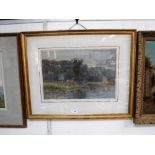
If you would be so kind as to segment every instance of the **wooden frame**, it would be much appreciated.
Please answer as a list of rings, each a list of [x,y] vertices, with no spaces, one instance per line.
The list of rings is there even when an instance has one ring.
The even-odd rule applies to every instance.
[[[22,48],[22,58],[23,64],[24,78],[25,94],[25,98],[27,106],[27,117],[31,119],[64,119],[79,118],[77,119],[86,118],[94,118],[92,119],[101,118],[131,118],[133,115],[133,110],[134,92],[135,72],[136,48],[136,30],[124,30],[110,29],[104,30],[100,29],[102,30],[72,30],[62,31],[58,31],[30,32],[24,32],[21,34]],[[58,114],[54,115],[46,114],[33,114],[32,112],[31,101],[30,90],[30,86],[28,68],[27,48],[27,37],[32,37],[47,36],[74,35],[88,35],[86,34],[91,35],[95,34],[98,35],[102,34],[113,35],[131,35],[131,46],[130,69],[130,75],[129,82],[130,80],[129,93],[129,109],[127,113],[107,114],[91,114],[73,115],[64,115]]]
[[[19,76],[18,74],[19,78],[20,92],[21,97],[20,95],[21,104],[22,120],[22,124],[20,125],[12,125],[8,124],[6,125],[0,124],[0,127],[7,128],[26,128],[27,126],[26,111],[25,99],[24,92],[24,86],[23,77],[22,62],[21,46],[20,34],[18,33],[0,33],[0,37],[16,37],[17,41],[17,48],[18,64]]]
[[[145,65],[145,61],[146,45],[146,41],[155,41],[155,31],[141,31],[139,32],[138,33],[138,52],[137,61],[136,78],[136,94],[135,103],[136,101],[135,110],[135,120],[134,120],[136,124],[151,124],[155,123],[155,114],[146,114],[144,111],[144,95],[145,85],[144,87],[145,79],[145,74],[146,70]]]

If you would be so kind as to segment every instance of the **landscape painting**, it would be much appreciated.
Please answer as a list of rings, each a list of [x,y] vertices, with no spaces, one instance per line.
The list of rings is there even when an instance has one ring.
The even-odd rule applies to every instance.
[[[40,55],[41,72],[42,86],[42,96],[44,100],[59,99],[116,99],[116,88],[117,56],[117,48],[63,48],[59,49],[39,49]]]
[[[0,109],[3,108],[5,108],[5,104],[4,95],[3,80],[3,72],[2,67],[3,69],[2,57],[2,53],[0,53]]]
[[[144,85],[145,83],[144,88],[144,98],[143,113],[146,114],[155,114],[155,41],[151,40],[150,41],[146,41],[145,46],[145,80]]]

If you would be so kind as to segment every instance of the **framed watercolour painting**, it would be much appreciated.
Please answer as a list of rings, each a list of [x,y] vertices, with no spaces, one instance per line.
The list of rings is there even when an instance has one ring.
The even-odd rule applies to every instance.
[[[150,124],[155,123],[155,32],[151,31],[144,31],[138,33],[138,59],[137,64],[138,62],[137,69],[137,77],[136,96],[136,106],[135,123],[140,124]]]
[[[0,127],[26,127],[26,120],[24,104],[24,97],[23,80],[22,82],[23,77],[21,59],[21,47],[19,46],[20,42],[20,36],[21,35],[12,33],[14,34],[7,33],[9,34],[0,34]]]
[[[23,57],[23,64],[26,97],[27,109],[29,118],[127,118],[132,117],[134,90],[133,92],[134,84],[135,62],[135,54],[136,32],[135,30],[69,30],[67,31],[58,31],[36,32],[26,32],[21,34]]]

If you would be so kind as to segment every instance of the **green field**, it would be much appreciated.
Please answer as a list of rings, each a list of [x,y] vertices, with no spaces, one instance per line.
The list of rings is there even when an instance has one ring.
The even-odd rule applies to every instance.
[[[97,89],[102,88],[103,90],[103,86],[106,85],[110,85],[112,86],[116,84],[113,82],[91,82],[79,83],[72,81],[60,81],[58,82],[44,82],[44,90],[48,89],[47,90],[57,91],[61,90],[59,91],[65,91],[70,90],[70,91],[78,89]]]
[[[5,108],[5,104],[3,100],[0,100],[0,108]]]

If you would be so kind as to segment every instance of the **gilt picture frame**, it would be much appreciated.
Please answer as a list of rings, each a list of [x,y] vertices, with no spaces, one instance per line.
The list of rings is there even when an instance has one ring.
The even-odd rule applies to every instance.
[[[133,114],[134,86],[136,53],[135,54],[136,46],[136,30],[115,30],[117,29],[109,30],[99,29],[101,30],[81,30],[51,31],[29,32],[25,32],[21,33],[22,51],[22,56],[24,75],[25,96],[27,108],[28,119],[60,119],[83,118],[131,118]]]
[[[138,34],[138,53],[137,60],[136,79],[136,85],[135,112],[135,118],[134,122],[137,124],[154,124],[155,122],[155,113],[154,88],[155,83],[154,80],[154,66],[155,60],[154,62],[155,54],[155,31],[139,31]]]
[[[0,127],[7,128],[25,128],[27,125],[26,113],[26,109],[24,95],[23,75],[22,68],[21,45],[20,38],[20,34],[18,33],[0,33]]]

